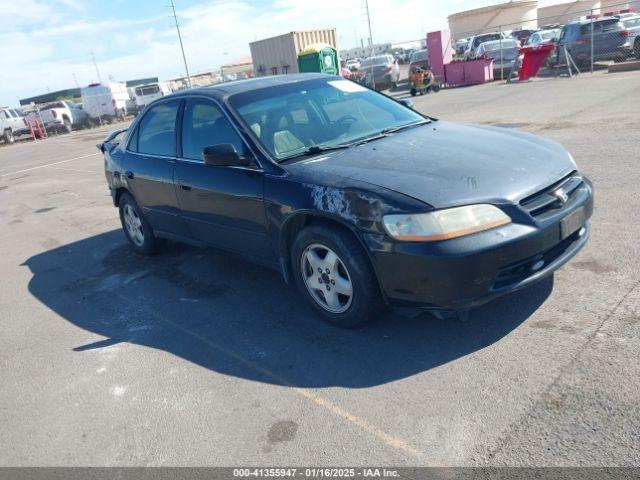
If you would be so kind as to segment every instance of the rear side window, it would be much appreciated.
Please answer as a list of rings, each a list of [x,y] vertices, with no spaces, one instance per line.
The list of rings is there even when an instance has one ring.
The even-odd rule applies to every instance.
[[[138,138],[137,151],[140,153],[167,156],[175,156],[175,130],[177,114],[179,102],[175,101],[171,101],[156,105],[147,112],[141,121],[138,128]]]
[[[201,100],[188,100],[185,105],[182,128],[182,158],[197,160],[203,160],[203,151],[206,146],[227,143],[233,144],[239,154],[244,154],[244,148],[242,140],[221,110],[214,104]]]

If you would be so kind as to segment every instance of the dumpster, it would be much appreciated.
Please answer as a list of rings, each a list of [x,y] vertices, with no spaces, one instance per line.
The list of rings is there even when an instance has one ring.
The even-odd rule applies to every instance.
[[[298,66],[299,72],[316,72],[334,75],[338,75],[340,71],[337,54],[337,50],[326,44],[320,43],[309,46],[298,54]]]
[[[546,61],[550,53],[555,50],[555,44],[544,44],[536,47],[524,47],[520,48],[520,52],[523,56],[522,63],[519,73],[519,80],[523,81],[535,76]]]
[[[493,80],[493,59],[482,59],[478,60],[472,60],[456,62],[445,64],[445,78],[447,86],[459,86],[486,83],[485,82]]]

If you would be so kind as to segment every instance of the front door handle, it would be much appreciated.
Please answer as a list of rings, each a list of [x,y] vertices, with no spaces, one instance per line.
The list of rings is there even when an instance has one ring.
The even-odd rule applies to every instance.
[[[129,179],[133,179],[134,177],[134,173],[130,171],[126,171],[125,174],[125,176]]]

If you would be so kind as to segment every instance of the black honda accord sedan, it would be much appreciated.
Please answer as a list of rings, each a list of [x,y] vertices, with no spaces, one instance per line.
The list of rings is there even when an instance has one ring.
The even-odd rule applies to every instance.
[[[127,238],[136,252],[153,254],[165,238],[229,250],[279,270],[288,284],[295,283],[314,309],[331,323],[346,328],[364,323],[386,305],[425,308],[443,312],[465,311],[500,295],[522,288],[546,277],[574,256],[587,241],[593,204],[591,183],[578,169],[570,154],[555,142],[517,131],[483,126],[463,126],[424,116],[399,102],[340,77],[311,74],[266,77],[189,90],[166,96],[148,105],[121,137],[116,131],[98,146],[104,152],[106,177]]]

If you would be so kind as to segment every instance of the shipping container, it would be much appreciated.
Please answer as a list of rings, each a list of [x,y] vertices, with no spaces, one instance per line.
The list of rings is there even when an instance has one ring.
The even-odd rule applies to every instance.
[[[282,35],[252,42],[250,44],[254,76],[261,76],[294,73],[299,73],[297,56],[302,51],[315,43],[325,43],[338,50],[336,28],[293,32]]]

